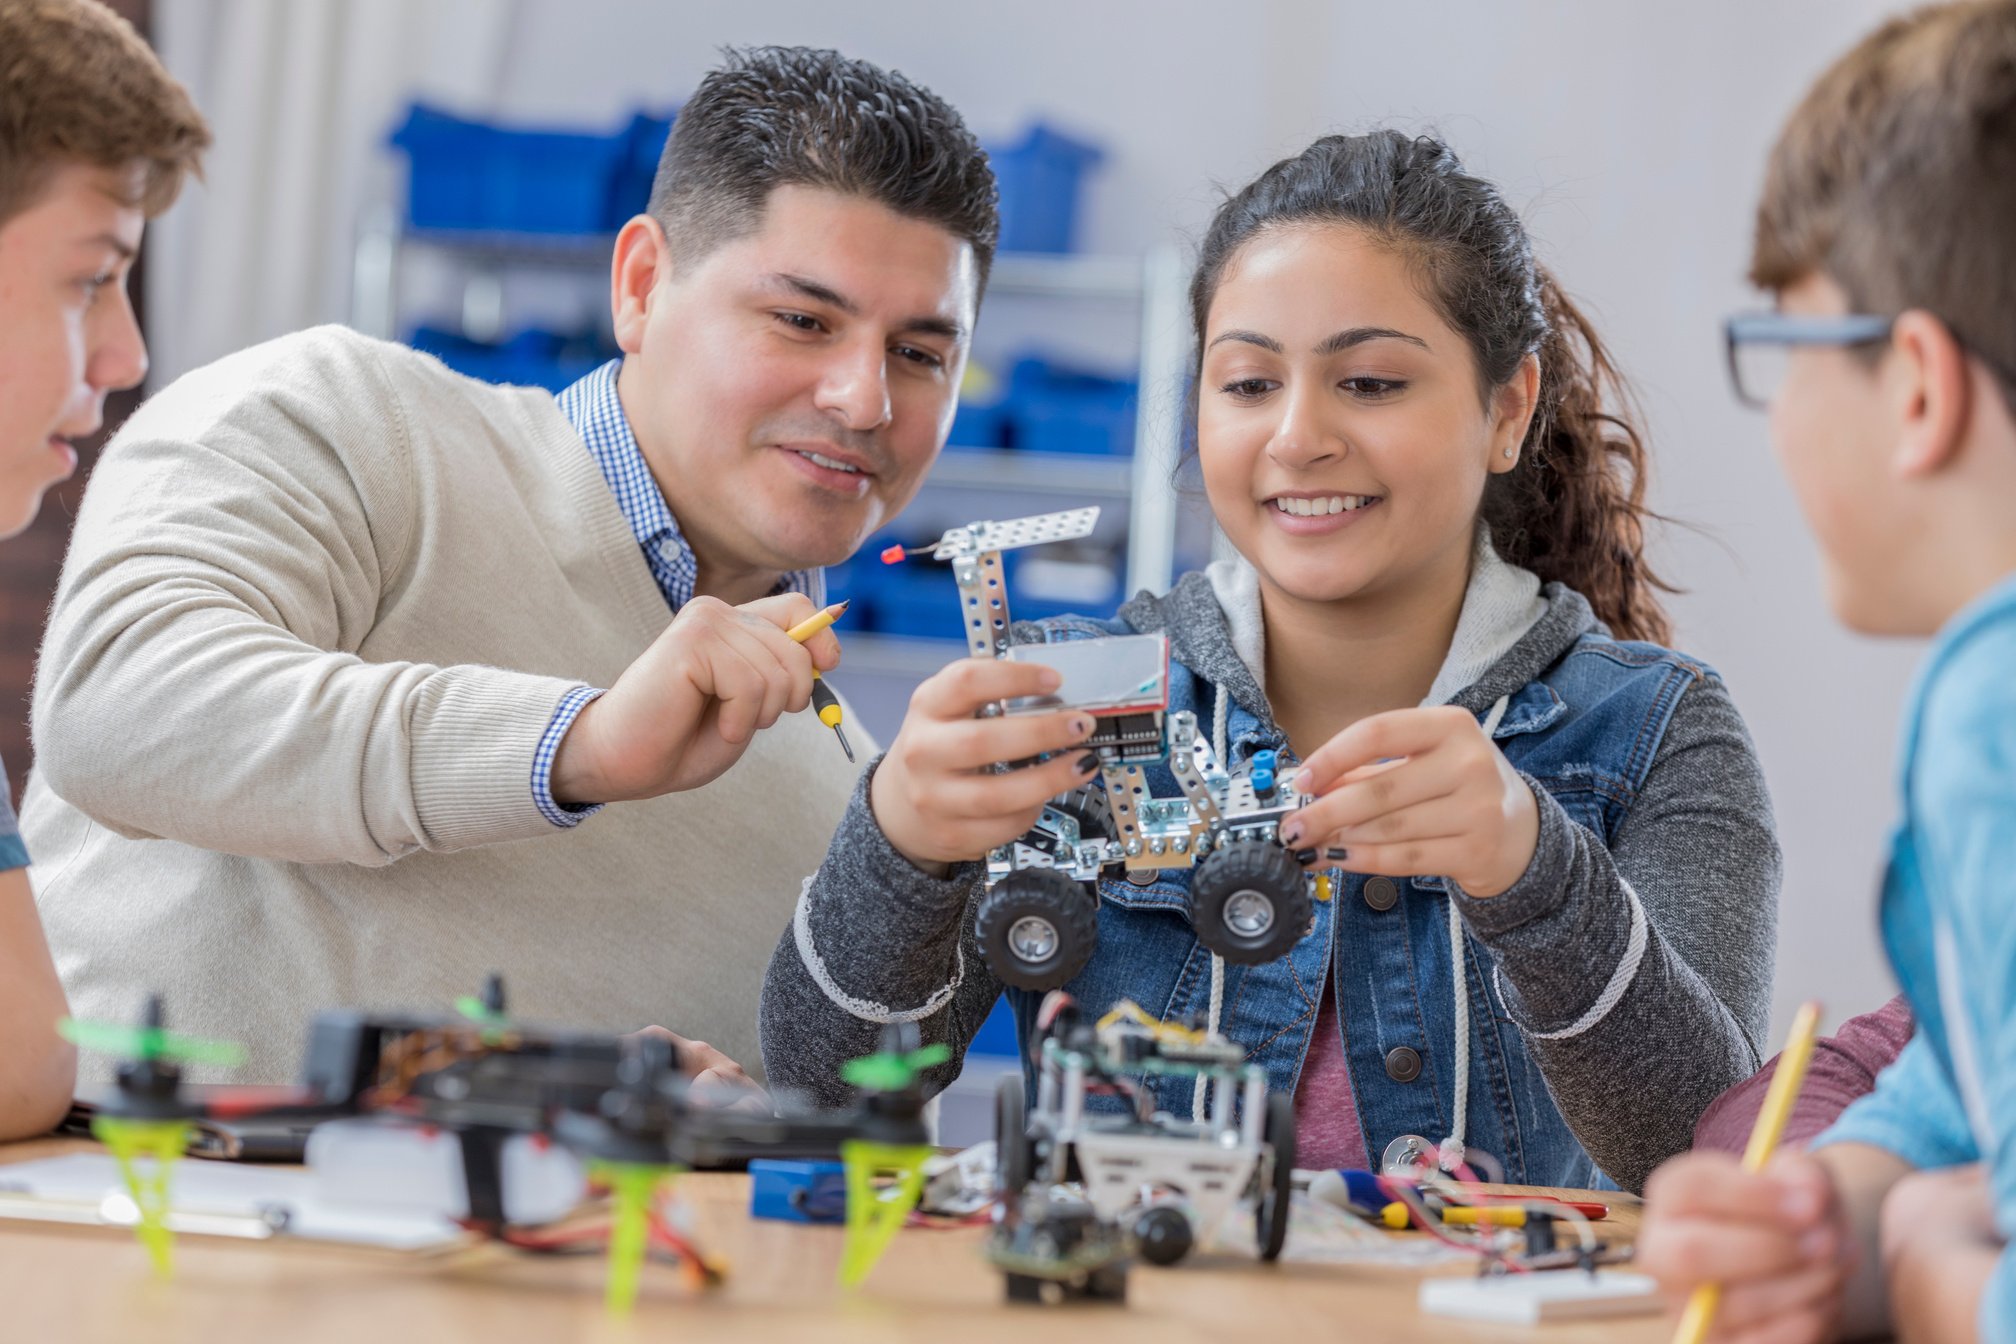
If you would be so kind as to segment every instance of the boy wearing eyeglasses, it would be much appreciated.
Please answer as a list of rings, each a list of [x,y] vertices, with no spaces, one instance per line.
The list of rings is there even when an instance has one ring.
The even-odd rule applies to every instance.
[[[2016,318],[2016,2],[1997,0],[1927,9],[1885,24],[1823,75],[1783,132],[1770,164],[1757,223],[1752,279],[1777,297],[1776,313],[1731,321],[1727,335],[1740,395],[1769,407],[1772,439],[1824,555],[1829,601],[1847,626],[1870,634],[1936,635],[1903,718],[1901,808],[1880,905],[1885,944],[1918,1026],[1901,1055],[1807,1152],[1784,1154],[1753,1175],[1728,1154],[1698,1152],[1675,1159],[1652,1176],[1639,1262],[1677,1296],[1709,1281],[1724,1284],[1715,1339],[1815,1341],[1893,1331],[1909,1341],[2016,1340],[2016,1263],[2005,1243],[2016,1222]]]
[[[210,140],[201,115],[130,26],[94,0],[0,0],[0,318],[0,538],[16,535],[34,519],[44,492],[77,469],[75,441],[99,430],[107,393],[138,385],[147,369],[146,351],[125,286],[147,219],[167,208]],[[28,861],[0,771],[0,1141],[48,1130],[65,1114],[75,1079],[75,1054],[55,1031],[65,1003],[27,878]]]

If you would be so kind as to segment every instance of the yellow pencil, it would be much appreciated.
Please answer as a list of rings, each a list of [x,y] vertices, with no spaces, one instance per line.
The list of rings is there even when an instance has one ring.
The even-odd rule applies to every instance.
[[[833,730],[849,762],[855,761],[855,755],[842,727],[843,712],[837,698],[825,684],[815,668],[813,695],[818,718]],[[844,601],[827,607],[787,631],[787,636],[794,641],[802,643],[818,632],[831,626],[846,610],[850,603]]]
[[[835,623],[848,607],[849,601],[844,601],[828,606],[787,631],[787,637],[796,642],[802,643],[813,635]]]
[[[1817,1002],[1808,1001],[1799,1009],[1742,1159],[1745,1172],[1760,1171],[1776,1149],[1804,1079],[1816,1039],[1821,1009]],[[1702,1284],[1691,1296],[1674,1336],[1674,1344],[1703,1344],[1719,1305],[1720,1284]]]

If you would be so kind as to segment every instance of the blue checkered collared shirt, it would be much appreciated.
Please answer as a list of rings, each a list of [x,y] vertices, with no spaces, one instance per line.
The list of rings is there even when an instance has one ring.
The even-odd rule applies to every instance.
[[[620,358],[604,365],[558,394],[557,407],[581,436],[609,486],[671,611],[676,612],[693,596],[698,567],[697,557],[684,537],[636,441],[617,393]],[[561,741],[583,707],[603,691],[583,685],[569,692],[562,700],[537,747],[531,778],[532,797],[543,815],[556,826],[572,827],[599,809],[599,805],[568,807],[558,804],[551,792],[551,769]],[[788,573],[773,592],[799,591],[819,605],[824,601],[824,571],[815,569]]]

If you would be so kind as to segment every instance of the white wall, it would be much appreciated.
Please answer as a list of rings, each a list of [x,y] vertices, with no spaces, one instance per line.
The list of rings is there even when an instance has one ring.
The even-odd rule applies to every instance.
[[[1674,601],[1683,647],[1717,665],[1752,723],[1771,776],[1788,857],[1779,976],[1779,1017],[1802,996],[1824,995],[1836,1018],[1877,1005],[1890,991],[1873,932],[1873,891],[1890,805],[1891,732],[1912,649],[1870,646],[1839,633],[1822,608],[1811,547],[1770,459],[1763,420],[1734,406],[1722,369],[1718,318],[1755,301],[1742,282],[1751,204],[1771,134],[1807,80],[1889,7],[1874,0],[1764,4],[1719,0],[1676,6],[1573,0],[1515,5],[1473,0],[1386,4],[1275,0],[1235,7],[1192,0],[1029,0],[957,7],[898,0],[867,6],[776,0],[759,7],[610,0],[516,0],[500,26],[494,0],[474,67],[466,50],[437,64],[412,45],[395,54],[419,91],[478,114],[612,126],[633,107],[682,99],[726,42],[828,44],[903,70],[952,100],[983,135],[1010,132],[1037,113],[1104,142],[1113,154],[1087,205],[1087,247],[1128,252],[1200,231],[1217,194],[1321,132],[1387,123],[1439,130],[1525,209],[1543,253],[1590,310],[1643,393],[1655,450],[1654,505],[1701,530],[1670,529],[1656,540],[1658,567],[1690,591]],[[208,339],[245,341],[314,319],[340,319],[347,244],[339,229],[314,247],[322,281],[292,314],[266,313]],[[261,0],[162,0],[170,63]],[[377,82],[333,110],[354,143],[381,136],[399,105]],[[453,0],[409,0],[406,11],[426,16]],[[224,120],[217,129],[226,143],[254,128]]]

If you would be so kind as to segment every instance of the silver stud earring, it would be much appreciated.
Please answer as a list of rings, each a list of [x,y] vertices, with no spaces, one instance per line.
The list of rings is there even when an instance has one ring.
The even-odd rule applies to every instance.
[[[1510,459],[1515,458],[1516,450],[1512,447],[1508,446],[1502,451],[1505,458]]]

